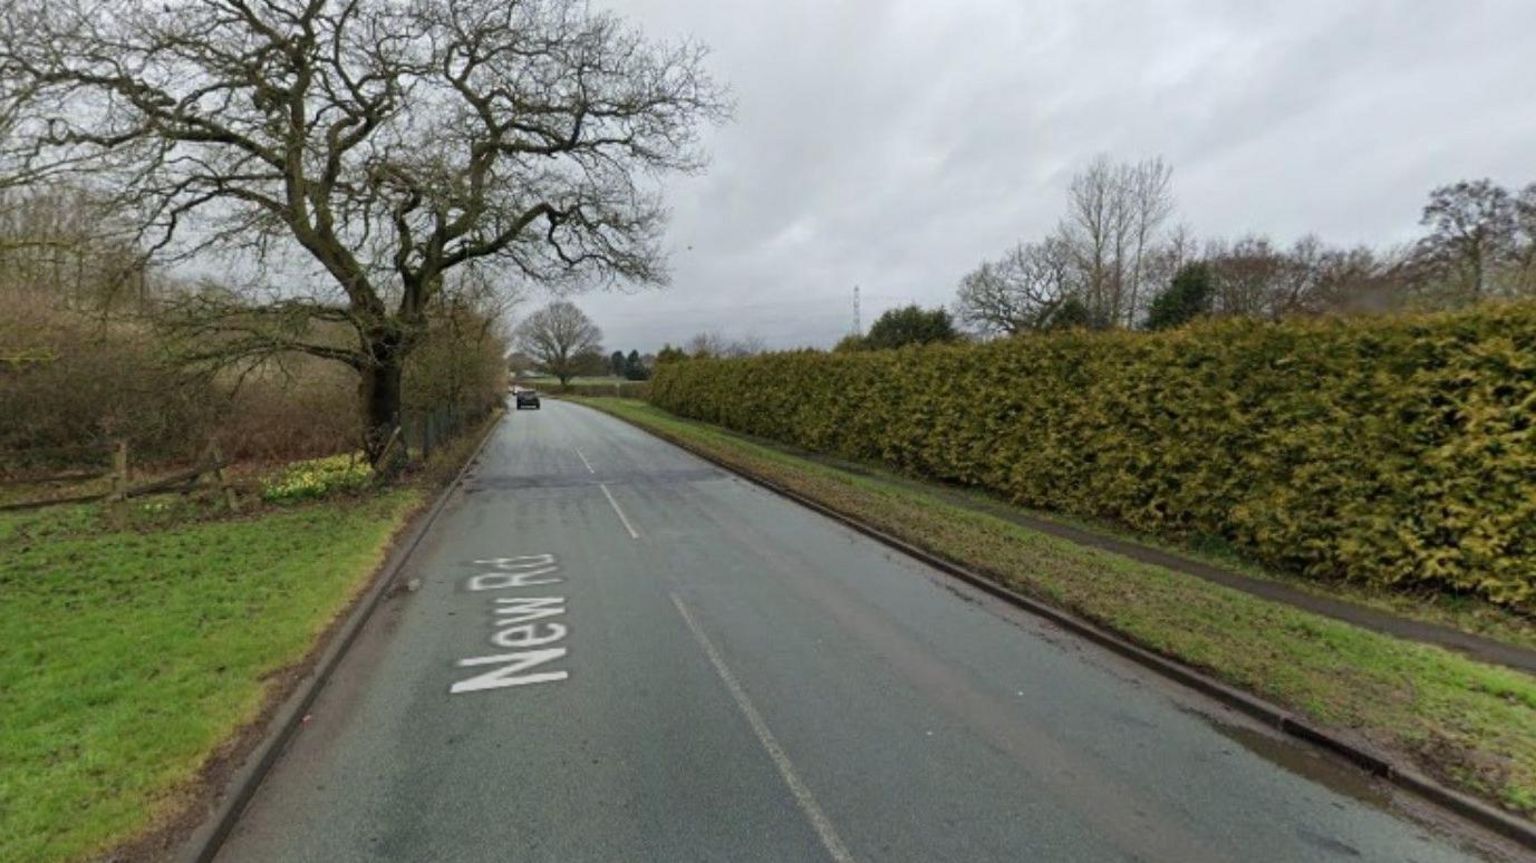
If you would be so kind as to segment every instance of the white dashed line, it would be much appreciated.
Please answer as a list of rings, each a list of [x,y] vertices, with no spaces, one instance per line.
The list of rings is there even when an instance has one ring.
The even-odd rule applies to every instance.
[[[838,835],[830,820],[822,810],[809,789],[799,777],[788,757],[732,672],[726,665],[713,644],[697,623],[688,608],[676,594],[671,594],[673,603],[719,675],[788,786],[797,803],[806,816],[832,859],[838,863],[852,863],[853,857]]]
[[[629,521],[617,502],[605,484],[599,483],[600,488],[632,539],[639,539],[640,537],[637,531]]]

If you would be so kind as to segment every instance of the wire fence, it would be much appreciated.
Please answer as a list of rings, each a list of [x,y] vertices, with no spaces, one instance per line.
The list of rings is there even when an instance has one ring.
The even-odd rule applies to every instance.
[[[472,408],[456,405],[451,405],[423,410],[406,411],[402,413],[400,423],[401,438],[409,455],[424,459],[429,458],[434,451],[478,425],[492,412],[494,405]]]

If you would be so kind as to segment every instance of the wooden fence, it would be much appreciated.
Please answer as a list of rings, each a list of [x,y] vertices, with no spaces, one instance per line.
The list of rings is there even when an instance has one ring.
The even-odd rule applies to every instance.
[[[24,470],[10,474],[0,473],[0,486],[43,485],[58,483],[83,483],[104,478],[109,480],[108,489],[87,493],[0,503],[0,511],[32,509],[56,505],[102,501],[119,501],[147,495],[175,491],[188,492],[205,476],[217,488],[230,508],[239,511],[238,499],[225,474],[226,462],[216,443],[210,443],[192,466],[135,482],[128,444],[122,440],[112,444],[70,448],[67,452],[77,454],[111,454],[111,467],[75,469],[40,474]],[[0,467],[15,463],[21,455],[36,458],[40,451],[33,450],[23,454],[12,454],[0,460]],[[48,450],[45,455],[65,455],[66,449]]]

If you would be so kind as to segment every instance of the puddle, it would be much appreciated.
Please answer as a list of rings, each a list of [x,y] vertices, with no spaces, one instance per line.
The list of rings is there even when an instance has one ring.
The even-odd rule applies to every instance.
[[[1296,775],[1378,809],[1394,809],[1392,793],[1367,773],[1299,743],[1284,739],[1271,732],[1224,723],[1204,713],[1186,710],[1204,720],[1218,733],[1268,762]]]
[[[952,577],[947,576],[943,576],[941,580],[936,580],[937,584],[947,591],[965,602],[975,605],[981,605],[981,600],[972,590],[964,590],[954,583]]]

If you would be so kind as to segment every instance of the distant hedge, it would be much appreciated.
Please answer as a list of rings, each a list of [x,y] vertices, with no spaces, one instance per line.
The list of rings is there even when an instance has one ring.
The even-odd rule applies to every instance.
[[[1114,520],[1161,535],[1220,537],[1258,560],[1321,579],[1345,579],[1404,588],[1467,591],[1507,605],[1536,608],[1536,307],[1524,305],[1412,318],[1208,323],[1166,333],[1072,333],[1033,336],[983,344],[840,354],[806,352],[664,365],[652,385],[652,402],[675,413],[825,453],[880,461],[916,474],[993,489],[1031,507]]]
[[[551,384],[548,388],[550,392],[590,397],[599,397],[612,396],[643,399],[648,396],[650,389],[650,381],[622,381],[618,382],[573,382],[562,388],[557,384]]]

